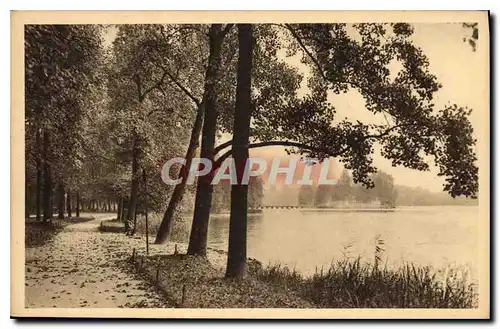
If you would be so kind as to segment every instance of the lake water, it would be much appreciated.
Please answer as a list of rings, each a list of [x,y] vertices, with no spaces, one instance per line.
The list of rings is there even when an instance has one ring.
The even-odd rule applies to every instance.
[[[399,207],[393,212],[366,212],[360,213],[294,210],[266,210],[261,214],[249,215],[247,255],[264,263],[280,263],[296,269],[305,274],[310,274],[322,266],[328,267],[332,261],[346,257],[354,257],[361,256],[364,261],[373,262],[376,236],[384,240],[383,259],[390,265],[412,262],[419,265],[429,265],[439,269],[447,266],[466,267],[475,273],[478,251],[477,247],[478,227],[478,206],[441,206],[439,207]],[[229,215],[221,216],[211,215],[209,231],[209,246],[219,249],[227,250],[229,223]]]

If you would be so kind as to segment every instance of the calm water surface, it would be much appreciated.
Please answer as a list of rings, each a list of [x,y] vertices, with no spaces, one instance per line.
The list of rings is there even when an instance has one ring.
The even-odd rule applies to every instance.
[[[365,261],[373,261],[375,246],[375,238],[378,236],[385,241],[383,257],[389,265],[404,262],[412,262],[419,265],[428,265],[438,268],[447,266],[466,267],[475,273],[478,251],[477,242],[478,206],[442,206],[440,207],[402,207],[388,213],[374,212],[356,213],[294,210],[266,210],[261,214],[249,216],[248,231],[248,256],[259,260],[264,263],[280,263],[296,269],[305,274],[310,274],[322,266],[328,267],[330,263],[336,259],[361,256]],[[229,223],[229,216],[220,216],[212,215],[209,230],[209,246],[219,249],[227,250]]]

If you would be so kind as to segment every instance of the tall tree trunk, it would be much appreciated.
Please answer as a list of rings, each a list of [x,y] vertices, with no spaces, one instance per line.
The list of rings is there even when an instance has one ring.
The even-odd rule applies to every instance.
[[[219,38],[216,38],[219,44],[214,46],[210,45],[209,64],[205,73],[205,82],[203,99],[197,110],[197,115],[192,130],[189,145],[185,155],[186,163],[179,171],[178,178],[182,180],[175,187],[159,228],[155,240],[155,244],[160,244],[166,242],[170,234],[175,214],[178,207],[182,200],[186,187],[186,181],[192,161],[199,143],[199,139],[204,119],[205,107],[208,95],[214,93],[213,89],[220,65],[220,53],[221,45],[225,35],[219,34]],[[214,30],[220,31],[220,27],[213,24],[210,29],[211,36]],[[212,36],[211,41],[212,44]]]
[[[182,200],[186,188],[187,178],[192,161],[193,158],[198,147],[198,142],[203,122],[204,108],[203,104],[199,106],[197,114],[191,134],[189,145],[185,155],[186,163],[181,168],[177,177],[181,179],[181,182],[175,186],[171,197],[156,236],[155,244],[161,244],[166,242],[170,234],[175,214]]]
[[[212,77],[205,82],[206,97],[204,101],[205,105],[205,117],[203,125],[202,138],[200,157],[207,159],[213,163],[214,157],[215,138],[217,126],[216,91],[215,93],[216,76],[220,66],[220,57],[222,44],[221,25],[217,24],[213,24],[210,29],[209,34],[209,43],[211,56],[209,64],[211,71],[207,76]],[[199,177],[196,192],[194,213],[188,249],[187,253],[191,255],[197,255],[205,257],[206,253],[208,226],[212,200],[213,186],[211,183],[212,175],[207,175],[202,177]]]
[[[133,235],[135,234],[136,225],[136,212],[138,197],[138,192],[140,175],[139,168],[139,155],[140,151],[139,144],[139,138],[136,132],[134,132],[134,138],[132,154],[132,180],[128,211],[127,216],[127,226],[130,231],[131,228],[130,234]],[[133,225],[133,227],[130,226]]]
[[[37,129],[36,138],[36,194],[36,220],[39,221],[41,220],[41,203],[42,183],[42,177],[43,173],[42,171],[41,152],[41,133],[40,129]]]
[[[232,155],[235,162],[238,180],[238,184],[232,186],[231,193],[231,201],[228,254],[226,273],[226,277],[231,278],[240,278],[245,275],[246,267],[247,220],[248,192],[248,184],[241,184],[241,181],[249,155],[248,147],[249,143],[250,121],[251,117],[251,82],[252,60],[252,25],[248,24],[238,24],[239,53],[237,79],[236,104],[234,119],[234,126],[232,144]]]
[[[71,198],[71,193],[70,188],[67,189],[66,206],[67,210],[68,218],[70,218],[72,217]]]
[[[58,190],[58,219],[64,219],[65,209],[65,192],[64,185],[61,183],[59,183]]]
[[[80,217],[80,195],[78,190],[76,193],[76,217]]]
[[[43,189],[43,218],[45,222],[52,219],[53,214],[52,203],[52,177],[51,168],[48,157],[49,157],[50,143],[50,134],[48,131],[44,131],[43,134],[43,182],[44,180]]]

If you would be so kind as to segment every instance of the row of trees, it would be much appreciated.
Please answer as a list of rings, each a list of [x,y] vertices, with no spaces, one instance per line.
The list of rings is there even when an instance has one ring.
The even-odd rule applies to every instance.
[[[84,177],[83,159],[81,155],[85,152],[85,125],[88,124],[87,116],[100,97],[98,85],[102,83],[101,71],[97,69],[103,58],[103,50],[100,38],[100,28],[96,26],[39,26],[25,26],[25,86],[26,104],[25,108],[26,182],[26,212],[35,212],[37,219],[47,221],[53,217],[53,205],[57,205],[59,217],[64,217],[65,199],[67,197],[67,210],[71,213],[73,192],[75,196],[77,217],[81,208],[81,185]],[[91,195],[85,195],[86,200],[95,201]]]
[[[353,182],[369,189],[375,185],[371,175],[377,171],[372,161],[375,142],[381,146],[381,154],[394,164],[418,170],[429,170],[423,154],[430,155],[446,180],[444,188],[453,196],[463,195],[474,197],[478,189],[472,130],[468,117],[470,110],[453,104],[439,110],[433,105],[433,97],[440,87],[436,77],[429,72],[429,63],[422,51],[411,42],[413,27],[404,23],[388,24],[292,24],[120,25],[111,47],[106,47],[103,41],[106,27],[84,25],[26,26],[26,178],[28,204],[34,204],[38,219],[43,204],[44,219],[51,219],[54,190],[60,196],[77,194],[77,200],[114,200],[130,234],[134,234],[136,213],[145,209],[165,211],[155,243],[167,242],[176,213],[187,203],[184,195],[193,195],[194,207],[188,254],[206,257],[208,224],[212,208],[213,190],[209,176],[199,179],[193,188],[187,184],[188,169],[195,154],[211,160],[214,168],[219,168],[229,156],[234,158],[238,178],[242,176],[249,148],[282,145],[290,152],[317,159],[336,157],[351,171]],[[246,233],[249,185],[238,184],[230,187],[230,228],[227,277],[243,277],[246,265]],[[337,118],[335,109],[327,98],[351,90],[357,90],[366,100],[366,111],[386,118],[386,124],[374,124]],[[175,172],[181,183],[173,187],[162,184],[160,174],[161,166],[167,159],[183,155],[187,162]],[[304,74],[287,62],[287,56],[301,56],[309,71],[307,83],[309,92],[304,96],[298,94]],[[393,79],[388,65],[393,61],[400,62],[402,68]],[[217,145],[217,136],[222,133],[231,134],[232,140]]]
[[[381,206],[388,207],[394,207],[396,204],[396,199],[397,193],[394,184],[394,180],[392,176],[386,173],[380,171],[370,176],[375,186],[371,189],[367,189],[359,184],[353,184],[352,179],[348,172],[344,169],[337,184],[333,185],[302,185],[300,189],[298,197],[299,205],[304,206],[317,206],[315,207],[329,206],[340,203],[350,202],[369,203],[375,201],[379,201]]]

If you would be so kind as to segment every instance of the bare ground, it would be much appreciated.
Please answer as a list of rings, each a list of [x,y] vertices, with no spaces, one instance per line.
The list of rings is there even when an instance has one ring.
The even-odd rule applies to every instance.
[[[98,219],[66,226],[63,231],[56,235],[52,241],[42,246],[26,248],[25,297],[25,306],[31,308],[58,307],[62,308],[83,307],[104,307],[108,308],[125,307],[169,307],[163,296],[143,280],[132,272],[123,267],[124,261],[130,253],[131,245],[137,245],[142,241],[125,237],[123,234],[102,234],[97,231],[101,221],[110,219],[102,216]]]

